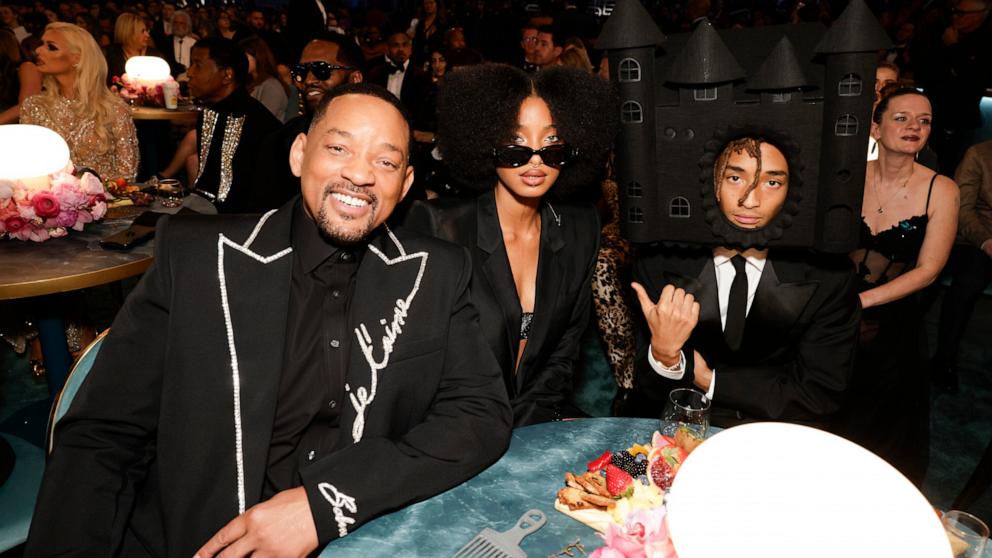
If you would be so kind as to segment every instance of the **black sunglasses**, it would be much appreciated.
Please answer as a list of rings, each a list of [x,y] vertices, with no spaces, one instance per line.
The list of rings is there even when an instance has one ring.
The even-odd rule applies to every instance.
[[[565,144],[555,144],[546,146],[538,150],[522,145],[505,145],[494,148],[493,153],[498,167],[517,168],[526,165],[535,153],[539,156],[544,164],[554,168],[560,168],[578,154],[578,150]]]
[[[313,61],[315,62],[301,63],[296,65],[291,69],[291,73],[293,80],[300,83],[304,82],[308,73],[312,73],[318,80],[323,81],[328,80],[335,70],[350,70],[354,67],[332,64],[322,61]]]

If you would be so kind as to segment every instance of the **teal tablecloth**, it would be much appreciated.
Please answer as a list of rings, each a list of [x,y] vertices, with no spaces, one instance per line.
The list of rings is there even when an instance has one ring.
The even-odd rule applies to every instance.
[[[546,525],[522,541],[521,548],[528,556],[544,558],[580,538],[588,553],[602,544],[595,531],[555,510],[554,503],[558,489],[564,486],[564,471],[584,472],[588,462],[607,450],[625,449],[636,442],[648,443],[659,422],[652,419],[596,418],[542,424],[516,429],[513,433],[509,450],[498,462],[469,481],[435,497],[370,522],[343,538],[333,542],[321,553],[321,557],[419,556],[437,558],[450,556],[487,526],[499,532],[512,528],[520,515],[532,507],[543,511],[547,517]]]

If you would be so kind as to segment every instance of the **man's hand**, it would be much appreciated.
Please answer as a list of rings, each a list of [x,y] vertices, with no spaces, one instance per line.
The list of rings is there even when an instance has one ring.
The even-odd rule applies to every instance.
[[[713,372],[709,367],[705,360],[698,351],[693,351],[694,365],[694,384],[701,389],[704,393],[708,393],[713,377]]]
[[[299,487],[280,492],[267,501],[257,504],[231,521],[211,538],[196,554],[194,558],[230,558],[248,556],[259,557],[305,557],[317,548],[318,542],[316,530],[304,487]]]
[[[631,285],[637,294],[641,308],[651,332],[651,348],[653,357],[667,367],[673,367],[678,364],[682,348],[692,332],[698,320],[699,306],[692,295],[670,284],[665,286],[661,292],[657,303],[653,303],[642,286],[636,282]]]
[[[992,257],[992,239],[987,239],[981,244],[980,248],[987,256]]]

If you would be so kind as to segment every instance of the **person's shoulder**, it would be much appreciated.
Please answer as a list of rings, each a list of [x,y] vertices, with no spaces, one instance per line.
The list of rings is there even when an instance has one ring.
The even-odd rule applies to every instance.
[[[240,242],[247,238],[260,222],[261,216],[252,214],[227,214],[211,215],[188,213],[163,217],[159,227],[167,232],[166,236],[168,241],[183,246],[217,246],[218,235],[223,235],[233,241]]]
[[[404,226],[395,229],[394,234],[406,253],[419,252],[423,251],[446,261],[461,261],[465,256],[464,248],[454,243],[436,237],[414,228]]]

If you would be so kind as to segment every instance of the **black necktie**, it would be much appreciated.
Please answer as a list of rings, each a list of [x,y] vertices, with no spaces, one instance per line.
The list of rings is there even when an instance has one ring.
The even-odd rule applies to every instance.
[[[748,282],[745,268],[746,264],[745,258],[738,254],[731,258],[731,262],[735,269],[736,274],[731,285],[727,309],[726,323],[724,331],[726,341],[731,350],[736,351],[741,345],[744,329],[747,308]]]

